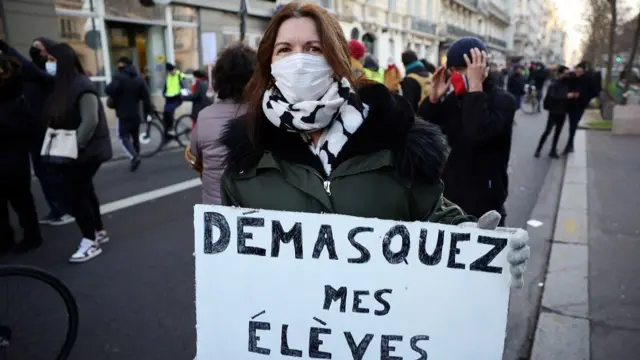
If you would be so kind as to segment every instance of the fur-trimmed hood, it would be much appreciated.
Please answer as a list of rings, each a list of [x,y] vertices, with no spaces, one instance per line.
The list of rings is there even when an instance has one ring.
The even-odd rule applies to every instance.
[[[394,155],[394,164],[399,175],[410,182],[421,182],[434,183],[440,180],[449,151],[446,140],[439,127],[417,118],[407,101],[400,96],[392,93],[382,84],[365,84],[358,89],[358,95],[363,102],[369,106],[368,116],[360,127],[350,138],[338,155],[333,165],[337,167],[346,160],[356,156],[372,154],[384,150],[391,150]],[[227,149],[225,165],[229,171],[237,173],[255,167],[267,150],[275,157],[285,161],[311,166],[323,174],[323,167],[318,158],[314,156],[299,134],[285,131],[276,127],[263,115],[258,122],[259,129],[257,137],[251,141],[246,125],[241,118],[229,122],[221,135],[220,141]]]

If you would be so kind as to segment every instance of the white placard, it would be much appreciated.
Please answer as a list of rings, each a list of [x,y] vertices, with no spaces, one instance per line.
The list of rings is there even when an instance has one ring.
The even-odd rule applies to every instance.
[[[206,65],[214,64],[217,59],[217,40],[215,32],[205,32],[207,33],[202,33],[201,37],[203,54],[203,63]]]
[[[196,274],[197,356],[199,360],[227,359],[240,360],[273,358],[393,360],[421,359],[438,360],[501,360],[506,331],[510,278],[506,257],[508,240],[516,229],[489,231],[430,223],[411,223],[337,215],[282,212],[202,205],[196,205],[194,213]]]

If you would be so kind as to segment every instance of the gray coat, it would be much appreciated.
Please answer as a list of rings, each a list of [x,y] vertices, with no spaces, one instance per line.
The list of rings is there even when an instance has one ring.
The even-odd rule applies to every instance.
[[[205,108],[199,113],[195,128],[191,133],[190,139],[191,143],[191,150],[202,163],[203,199],[203,204],[221,204],[220,187],[220,180],[224,170],[223,163],[226,152],[225,147],[218,142],[218,139],[226,125],[229,121],[238,117],[246,112],[246,107],[231,100],[220,100],[215,103]]]

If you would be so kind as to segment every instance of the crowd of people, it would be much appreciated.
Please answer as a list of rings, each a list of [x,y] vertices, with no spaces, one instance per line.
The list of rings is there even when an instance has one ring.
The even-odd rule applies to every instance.
[[[486,45],[478,38],[464,36],[449,47],[446,64],[437,67],[408,50],[400,56],[405,75],[393,61],[384,69],[359,40],[346,41],[335,19],[318,5],[293,3],[283,6],[271,21],[256,52],[242,42],[222,50],[211,74],[195,71],[193,87],[187,91],[183,72],[169,63],[164,90],[165,140],[170,138],[174,111],[185,101],[192,101],[193,132],[185,155],[190,165],[202,175],[204,203],[315,213],[325,212],[408,221],[429,221],[453,224],[471,224],[490,229],[505,225],[509,178],[507,173],[515,115],[529,86],[537,89],[538,101],[550,115],[535,153],[538,157],[548,136],[555,129],[550,156],[558,157],[557,144],[565,119],[569,117],[570,137],[564,153],[572,152],[574,131],[590,99],[599,91],[585,74],[586,64],[579,64],[573,73],[562,65],[552,72],[539,62],[527,67],[517,65],[508,71],[488,62]],[[27,251],[43,244],[30,187],[30,162],[51,210],[39,223],[57,225],[76,221],[81,233],[81,242],[69,261],[82,262],[99,255],[109,238],[102,223],[92,178],[112,153],[104,110],[95,87],[89,80],[71,46],[41,38],[34,40],[29,60],[3,42],[0,57],[0,133],[2,137],[0,161],[12,172],[1,179],[0,251]],[[139,124],[154,111],[147,85],[129,58],[120,58],[112,82],[106,86],[107,105],[115,109],[120,140],[131,158],[132,172],[140,166]],[[519,282],[529,251],[524,242],[514,242],[512,261],[515,279]],[[25,239],[17,241],[8,221],[8,202],[17,211]],[[74,137],[75,156],[59,145],[66,134]],[[217,97],[214,103],[207,95],[209,77]]]

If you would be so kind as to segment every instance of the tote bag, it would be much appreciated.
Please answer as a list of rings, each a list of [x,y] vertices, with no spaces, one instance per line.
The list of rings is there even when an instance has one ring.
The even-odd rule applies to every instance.
[[[66,164],[74,162],[78,159],[78,154],[77,135],[76,130],[69,130],[48,128],[46,132],[41,152],[42,160],[45,162],[55,164]]]

